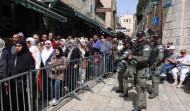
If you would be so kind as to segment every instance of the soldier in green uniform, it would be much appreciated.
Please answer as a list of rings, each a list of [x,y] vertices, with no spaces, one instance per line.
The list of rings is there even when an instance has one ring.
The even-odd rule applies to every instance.
[[[132,53],[131,47],[132,43],[131,42],[131,38],[128,38],[124,40],[124,44],[125,50],[124,52],[119,58],[120,61],[123,60],[126,62],[124,71],[123,76],[124,77],[120,79],[123,79],[123,93],[118,96],[122,97],[128,97],[128,81],[129,73],[130,67],[129,69],[130,65],[130,64],[128,60],[129,55],[133,54]]]
[[[130,45],[131,40],[130,38],[126,38],[124,41],[124,47],[122,51],[123,52],[118,52],[120,53],[120,57],[118,58],[119,62],[118,67],[116,71],[117,71],[118,75],[119,89],[115,91],[118,93],[122,93],[125,92],[123,96],[122,94],[122,97],[128,97],[128,85],[124,85],[123,82],[123,78],[125,77],[127,78],[125,73],[127,73],[128,76],[128,73],[126,71],[128,63],[127,60],[129,55],[132,54],[131,47],[130,49],[131,43]],[[124,90],[124,87],[127,87],[127,89],[125,88]],[[125,79],[124,81],[126,82]]]
[[[157,96],[158,96],[159,89],[158,85],[159,87],[159,83],[160,79],[159,76],[161,73],[161,69],[163,64],[164,52],[165,47],[164,46],[161,42],[161,37],[157,34],[155,35],[154,36],[154,41],[155,43],[153,47],[154,54],[155,54],[153,59],[156,59],[153,62],[152,66],[151,64],[152,78],[152,87],[151,94],[149,96],[150,99],[152,99],[156,97]]]
[[[143,31],[139,31],[141,32],[138,32],[137,36],[138,42],[137,40],[136,53],[137,54],[131,55],[127,58],[130,60],[136,60],[137,62],[137,68],[136,66],[137,74],[137,86],[136,84],[137,95],[136,106],[134,110],[132,111],[141,111],[142,109],[146,109],[147,105],[146,94],[146,85],[149,73],[149,66],[148,62],[150,55],[152,49],[150,44],[149,43],[146,39],[145,34]]]

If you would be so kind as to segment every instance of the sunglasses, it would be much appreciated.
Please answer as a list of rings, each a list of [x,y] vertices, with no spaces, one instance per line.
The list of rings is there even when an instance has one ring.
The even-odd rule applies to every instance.
[[[186,54],[186,52],[179,52],[182,54]]]
[[[26,41],[27,44],[30,44],[30,41]]]

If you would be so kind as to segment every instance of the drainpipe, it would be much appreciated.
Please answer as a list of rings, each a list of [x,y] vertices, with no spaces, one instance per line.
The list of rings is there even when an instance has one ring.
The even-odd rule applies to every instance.
[[[162,31],[163,19],[163,0],[160,2],[162,2],[161,7],[161,20],[160,31],[161,41],[162,39]]]

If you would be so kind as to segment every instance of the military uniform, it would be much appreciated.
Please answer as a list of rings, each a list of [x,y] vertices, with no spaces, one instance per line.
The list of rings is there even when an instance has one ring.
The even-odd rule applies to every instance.
[[[151,99],[157,96],[158,96],[159,90],[159,86],[158,88],[160,80],[159,76],[161,73],[161,69],[163,64],[164,52],[165,47],[164,46],[160,41],[158,44],[157,42],[154,46],[154,49],[152,50],[155,50],[156,55],[154,63],[151,65],[152,77],[152,86],[151,95],[149,95],[150,100]],[[156,35],[154,35],[158,38],[157,39],[161,36]]]
[[[118,72],[118,80],[119,86],[119,90],[115,92],[119,92],[122,93],[123,91],[123,77],[126,69],[127,63],[127,61],[126,60],[122,60],[119,56],[119,58],[118,61],[119,59],[118,67],[116,71],[117,74]],[[122,56],[125,51],[127,50],[126,49],[123,49],[124,52],[123,51]]]
[[[137,92],[136,109],[135,107],[134,111],[140,111],[145,108],[146,108],[147,104],[146,95],[146,84],[148,79],[149,71],[149,66],[148,62],[151,52],[152,49],[151,46],[148,41],[144,40],[143,40],[139,42],[138,43],[136,47],[136,51],[135,51],[136,53],[132,56],[132,60],[133,59],[137,61],[137,68],[136,66],[137,74],[137,83],[136,88]],[[136,35],[142,37],[146,34],[144,32],[140,32]]]
[[[123,71],[123,77],[121,78],[119,78],[121,82],[120,84],[122,84],[123,90],[123,95],[120,96],[126,96],[124,95],[128,96],[128,84],[129,70],[129,66],[130,68],[129,64],[128,60],[127,62],[128,56],[132,54],[132,51],[130,47],[127,48],[127,49],[119,59],[120,60],[125,61],[125,68],[123,69],[124,73]]]
[[[138,64],[137,65],[136,71],[137,69],[137,82],[136,89],[138,94],[137,97],[136,106],[141,109],[142,109],[142,108],[147,106],[146,95],[146,85],[149,73],[149,64],[147,62],[150,56],[151,48],[151,46],[147,44],[145,44],[142,49],[142,51],[139,50],[137,53],[139,54],[137,56],[133,56],[133,59],[137,60]]]
[[[118,59],[120,61],[118,65],[117,71],[118,75],[119,88],[120,89],[115,92],[119,92],[122,93],[122,92],[128,96],[128,78],[129,74],[127,70],[126,72],[127,67],[129,66],[128,63],[128,56],[132,54],[132,51],[130,46],[128,47],[125,46],[121,55]],[[124,44],[128,43],[132,40],[129,38],[124,40]]]

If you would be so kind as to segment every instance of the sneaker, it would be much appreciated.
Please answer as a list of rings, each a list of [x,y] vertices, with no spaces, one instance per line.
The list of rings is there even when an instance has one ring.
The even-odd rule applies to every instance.
[[[171,84],[173,86],[177,86],[177,83],[173,82],[175,83]]]
[[[58,101],[57,100],[53,100],[52,104],[54,105],[54,106],[58,104]]]
[[[180,85],[176,86],[176,88],[181,88],[183,85],[178,84]]]
[[[162,77],[166,77],[166,74],[163,73],[159,76]]]

